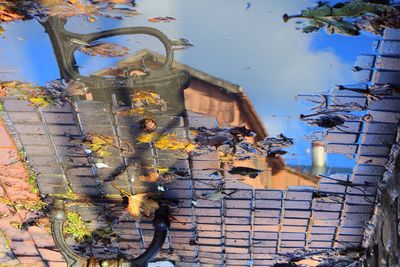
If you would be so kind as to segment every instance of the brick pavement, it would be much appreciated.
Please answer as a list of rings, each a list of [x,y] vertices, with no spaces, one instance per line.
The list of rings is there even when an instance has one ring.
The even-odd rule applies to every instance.
[[[3,202],[0,205],[0,211],[1,215],[0,222],[0,266],[66,266],[64,260],[59,252],[54,249],[55,245],[51,236],[47,229],[42,226],[30,226],[23,230],[18,228],[26,219],[35,215],[35,213],[23,208],[16,211],[11,207]],[[20,157],[15,143],[9,134],[4,121],[0,118],[0,197],[8,199],[15,203],[20,202],[28,202],[41,200],[38,194],[32,193],[32,185],[28,183],[29,173],[25,164]],[[41,225],[48,225],[48,221],[44,220]]]

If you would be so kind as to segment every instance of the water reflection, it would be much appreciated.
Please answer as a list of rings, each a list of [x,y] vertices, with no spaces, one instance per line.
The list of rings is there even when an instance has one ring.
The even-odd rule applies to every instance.
[[[158,208],[171,206],[173,223],[165,246],[171,256],[177,249],[182,259],[192,262],[204,256],[201,252],[213,253],[212,262],[225,262],[233,254],[242,255],[240,265],[252,264],[255,248],[270,248],[272,260],[279,253],[309,246],[312,229],[329,228],[330,240],[320,245],[327,249],[340,242],[341,225],[348,222],[342,212],[346,203],[347,187],[362,186],[350,199],[350,205],[372,206],[376,201],[365,197],[366,188],[377,184],[363,181],[364,175],[370,179],[369,171],[382,172],[384,167],[367,165],[377,159],[364,158],[354,177],[362,181],[354,184],[349,178],[363,127],[371,122],[365,111],[369,103],[365,96],[349,97],[342,87],[331,90],[333,97],[326,93],[313,95],[310,91],[328,90],[336,83],[342,84],[350,79],[344,72],[353,56],[349,54],[342,58],[332,51],[310,51],[312,39],[296,32],[293,28],[284,28],[285,35],[275,29],[279,27],[274,19],[298,5],[289,6],[287,1],[256,2],[244,6],[237,3],[217,2],[212,9],[203,4],[168,2],[191,11],[183,12],[169,8],[170,15],[160,17],[160,6],[150,1],[142,3],[145,16],[136,20],[127,18],[117,23],[104,17],[93,24],[96,7],[80,14],[89,21],[70,18],[66,25],[71,32],[84,33],[134,24],[153,25],[168,32],[168,37],[153,29],[140,28],[110,31],[92,35],[61,34],[62,19],[40,17],[50,39],[45,48],[36,50],[42,43],[28,33],[40,25],[35,21],[5,26],[9,46],[17,39],[26,43],[12,48],[25,56],[5,55],[10,71],[17,65],[20,72],[14,75],[3,73],[4,80],[25,79],[43,85],[7,82],[1,84],[0,96],[5,97],[4,110],[39,176],[40,191],[53,196],[76,200],[74,209],[79,210],[87,221],[92,221],[92,233],[100,225],[113,230],[128,222],[135,232],[126,234],[122,228],[119,237],[133,242],[134,254],[141,254],[153,235],[151,219]],[[128,244],[122,252],[114,237],[106,254],[90,251],[98,239],[79,246],[74,242],[75,250],[98,257],[120,256],[131,257]],[[312,99],[312,114],[306,114],[297,119],[300,109],[293,106],[293,98],[299,91],[304,92],[306,100]],[[117,197],[119,212],[114,218],[101,204],[92,211],[80,202],[100,203]],[[155,46],[153,38],[116,37],[119,33],[130,34],[134,32],[158,37],[164,43]],[[338,157],[328,161],[325,151],[345,153],[350,159]],[[210,18],[200,24],[198,8],[209,12]],[[48,72],[38,71],[33,75],[28,72],[49,62]],[[304,139],[304,134],[316,129],[304,123],[325,128]],[[228,5],[230,12],[222,24],[220,14]],[[59,69],[55,67],[53,56],[48,50],[52,42]],[[352,232],[352,223],[359,227],[362,223],[350,221],[350,236],[361,236]],[[164,214],[164,239],[170,218]],[[331,195],[338,210],[332,211],[325,207],[332,204]],[[368,153],[376,153],[367,146],[360,147]],[[271,16],[265,16],[264,8],[271,8]],[[238,29],[238,34],[230,34],[227,29]],[[78,1],[69,1],[67,5],[76,7]],[[102,9],[113,9],[116,5],[104,5]],[[172,49],[178,59],[172,63]],[[241,237],[227,237],[231,231]],[[38,55],[46,54],[45,60],[41,61]],[[338,175],[336,180],[326,175]],[[358,88],[361,94],[369,91]],[[271,30],[260,26],[271,25]],[[29,113],[30,121],[23,117]],[[325,147],[324,139],[331,143]]]

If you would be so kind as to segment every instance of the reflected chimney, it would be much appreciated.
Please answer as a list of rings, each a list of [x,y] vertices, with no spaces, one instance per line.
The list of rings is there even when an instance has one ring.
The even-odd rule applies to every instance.
[[[316,141],[312,142],[312,169],[311,173],[312,175],[325,174],[326,172],[326,154],[323,142],[319,141]]]

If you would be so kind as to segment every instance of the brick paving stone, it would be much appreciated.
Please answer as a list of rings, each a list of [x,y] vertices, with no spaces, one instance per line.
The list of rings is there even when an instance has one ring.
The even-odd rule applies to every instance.
[[[400,62],[398,58],[379,56],[376,62],[376,66],[378,69],[389,70],[400,70]]]
[[[18,255],[19,256],[34,256],[39,255],[39,253],[33,241],[31,240],[27,240],[25,241],[13,241],[11,242],[11,246],[13,250],[14,254]]]
[[[52,237],[46,229],[36,226],[31,226],[33,227],[29,227],[28,230],[33,239],[35,243],[36,247],[40,248],[55,247],[55,245],[54,241]]]
[[[224,222],[227,224],[250,224],[251,222],[251,218],[247,217],[225,217]]]
[[[363,134],[361,139],[361,143],[365,145],[389,145],[393,144],[395,138],[393,135],[385,134]]]
[[[8,111],[6,112],[15,111],[19,112],[24,111],[32,112],[34,111],[34,107],[32,107],[28,101],[22,100],[18,100],[14,98],[7,98],[3,100],[3,104],[4,110]]]
[[[2,164],[6,165],[15,162],[17,159],[18,161],[18,151],[15,149],[12,150],[7,148],[0,148],[0,164]]]
[[[370,156],[358,156],[357,159],[357,164],[368,164],[381,166],[385,166],[387,162],[388,162],[387,157],[382,156],[378,157]]]
[[[39,256],[38,257],[30,256],[26,256],[22,257],[18,257],[18,261],[22,264],[26,265],[30,265],[36,267],[46,267],[47,265],[44,261],[44,259]]]
[[[40,124],[31,124],[33,125],[25,124],[15,124],[15,128],[18,133],[27,134],[45,134],[45,130],[43,126]]]
[[[10,137],[9,137],[8,133],[4,127],[1,121],[0,122],[0,148],[2,148],[9,149],[14,147],[14,143]]]
[[[372,71],[370,70],[361,70],[353,73],[353,78],[355,81],[359,83],[368,82],[371,80],[372,75]]]
[[[332,132],[344,133],[343,132],[344,129],[347,133],[358,133],[362,130],[361,129],[363,123],[354,121],[346,121],[344,124],[339,127],[340,129],[337,128],[337,127],[330,130]]]
[[[357,142],[359,135],[357,134],[338,133],[332,133],[328,132],[328,134],[324,137],[324,141],[328,143],[339,143],[352,144]]]
[[[388,40],[386,40],[382,42],[380,52],[383,55],[398,55],[400,52],[400,42],[396,41]]]
[[[72,113],[54,113],[46,112],[48,113],[43,113],[43,117],[44,117],[46,123],[55,124],[76,124],[75,119]]]
[[[347,154],[351,155],[356,153],[358,148],[358,145],[344,144],[334,144],[330,143],[326,145],[326,152],[328,153]]]
[[[391,29],[389,28],[384,31],[384,39],[387,40],[400,40],[400,30],[398,29]]]
[[[66,262],[58,262],[54,261],[50,261],[47,263],[49,267],[67,267],[67,266]]]
[[[358,57],[357,55],[356,61],[354,65],[360,67],[364,69],[369,69],[374,67],[375,56],[371,55],[359,55]]]
[[[227,209],[225,212],[225,216],[230,217],[242,217],[249,218],[251,215],[251,210],[247,209]]]
[[[46,135],[28,134],[20,134],[18,135],[20,142],[21,140],[22,145],[26,146],[27,145],[39,145],[46,146],[51,145],[51,143]]]

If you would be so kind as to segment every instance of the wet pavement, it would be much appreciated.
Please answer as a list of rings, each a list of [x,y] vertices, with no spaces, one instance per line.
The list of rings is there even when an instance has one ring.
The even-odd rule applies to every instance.
[[[36,264],[40,266],[66,266],[65,261],[57,250],[49,232],[50,221],[41,213],[27,207],[26,201],[38,203],[40,199],[51,205],[52,199],[61,198],[66,201],[67,211],[78,213],[91,237],[80,240],[67,237],[67,244],[77,254],[87,258],[104,259],[122,257],[129,260],[143,253],[152,242],[154,235],[153,212],[162,205],[169,205],[171,212],[169,218],[171,224],[161,251],[154,259],[174,261],[177,266],[272,266],[278,263],[289,264],[299,259],[312,261],[316,264],[325,260],[356,261],[363,246],[368,246],[366,260],[370,266],[394,266],[398,265],[399,231],[398,132],[398,123],[400,116],[399,78],[400,30],[387,30],[384,37],[374,42],[372,52],[357,59],[354,79],[364,88],[363,93],[337,88],[326,99],[326,106],[345,105],[360,108],[358,115],[344,117],[341,127],[326,127],[321,138],[328,153],[342,154],[354,159],[356,164],[352,172],[318,177],[317,186],[290,186],[284,190],[257,186],[232,171],[226,172],[226,160],[217,150],[221,142],[200,153],[189,149],[196,143],[200,127],[213,128],[218,127],[217,115],[195,113],[190,106],[185,106],[184,89],[189,86],[189,72],[169,67],[173,63],[167,54],[168,67],[155,73],[145,63],[146,55],[140,59],[141,65],[124,70],[125,77],[91,77],[84,80],[90,88],[78,97],[74,96],[61,106],[33,107],[31,98],[23,100],[12,97],[2,97],[2,123],[0,129],[2,218],[0,222],[1,263],[12,265],[23,264]],[[74,62],[65,60],[62,42],[55,42],[56,52],[64,79],[82,78],[72,66]],[[149,196],[136,213],[131,206],[132,196]],[[300,97],[304,100],[321,101],[321,95],[308,94]],[[391,85],[390,92],[378,93],[379,86]],[[151,121],[153,129],[149,130],[144,124],[143,119]],[[32,225],[23,225],[29,217],[34,217]],[[20,200],[24,208],[13,207]],[[35,182],[30,181],[33,169],[35,174]],[[238,121],[236,125],[235,132],[242,126]],[[239,134],[228,131],[236,139]],[[39,192],[33,190],[36,182]],[[220,88],[228,84],[219,82]]]

